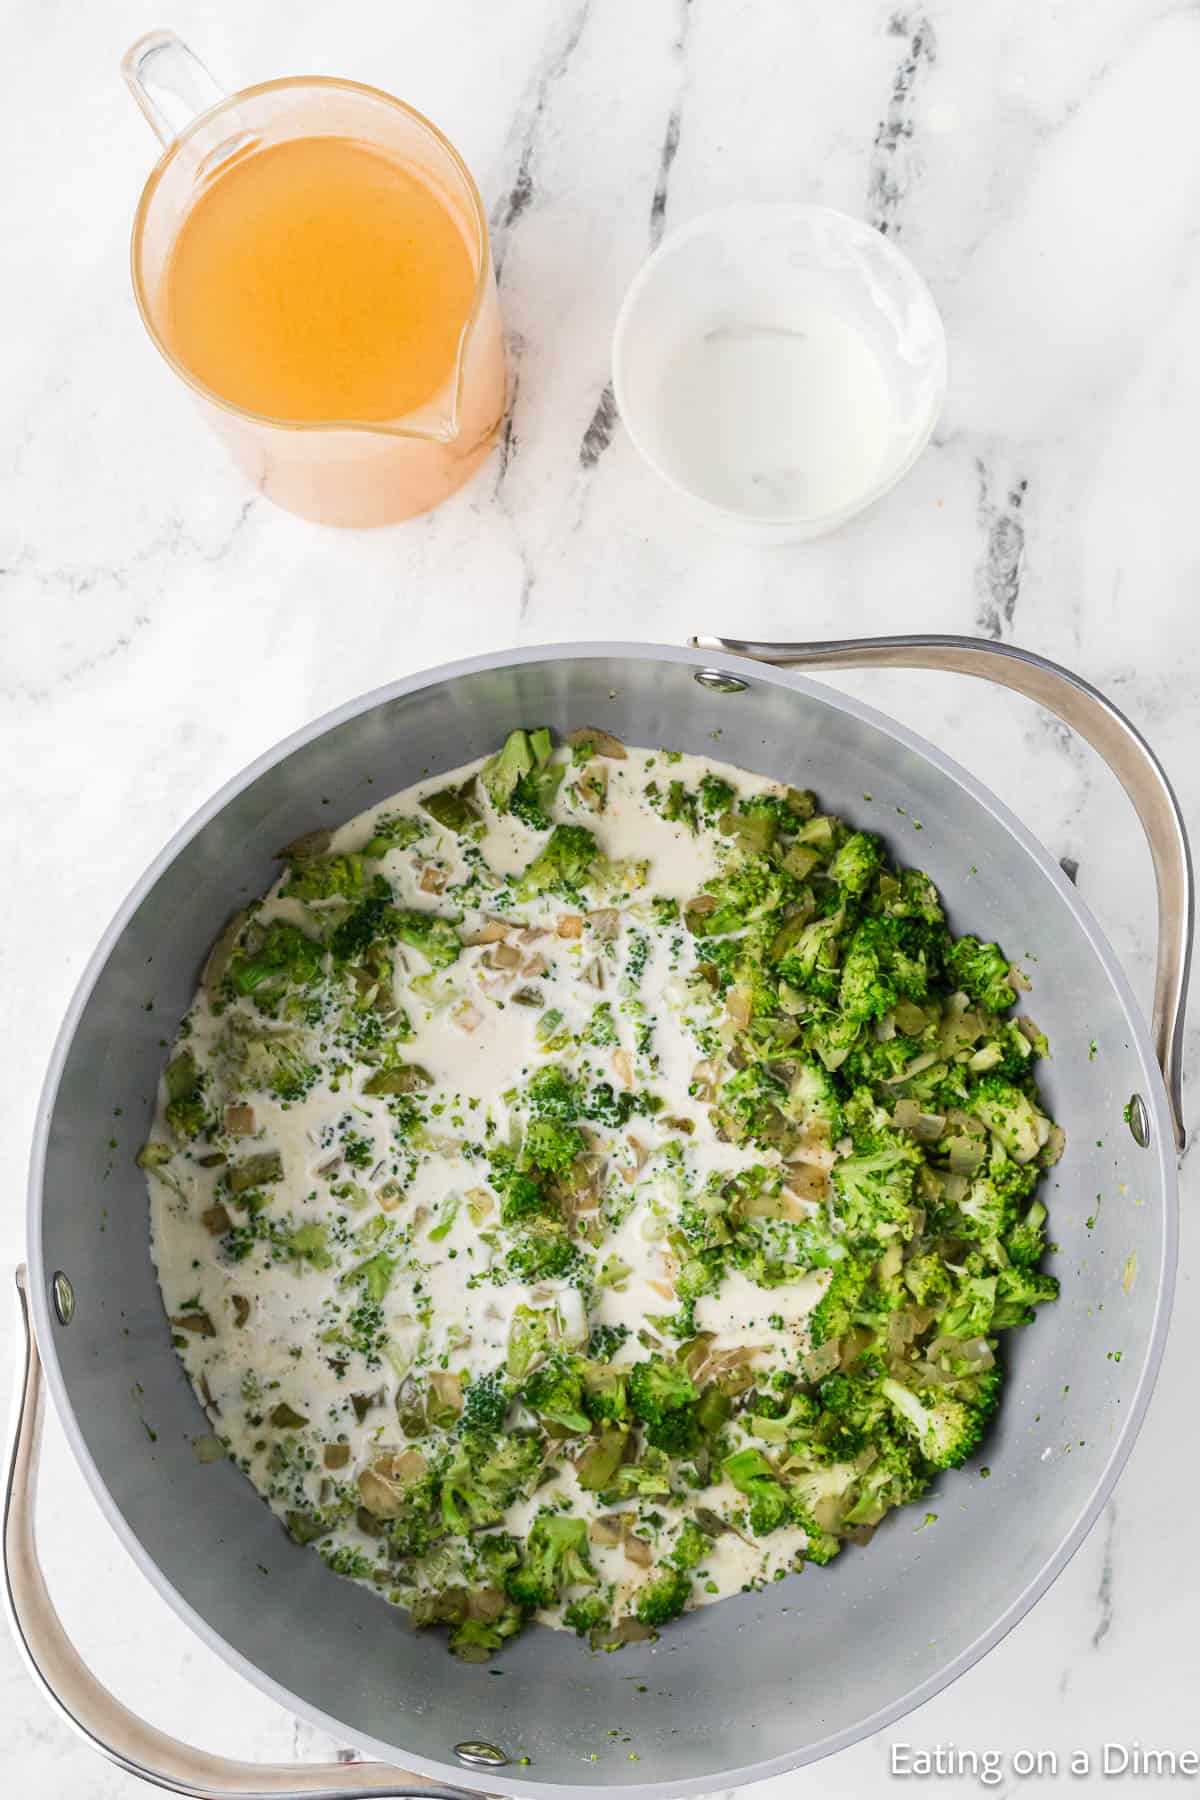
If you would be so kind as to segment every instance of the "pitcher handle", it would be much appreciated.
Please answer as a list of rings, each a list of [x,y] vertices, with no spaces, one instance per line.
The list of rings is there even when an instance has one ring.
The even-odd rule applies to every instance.
[[[1025,695],[1063,720],[1096,750],[1117,777],[1137,812],[1150,850],[1155,875],[1158,909],[1158,942],[1151,1034],[1167,1092],[1177,1149],[1182,1153],[1186,1142],[1182,1103],[1182,1041],[1194,922],[1194,882],[1188,836],[1179,802],[1155,752],[1134,725],[1109,699],[1079,675],[1028,650],[992,640],[944,634],[923,634],[806,642],[761,642],[723,637],[692,637],[693,648],[736,655],[778,666],[801,668],[891,667],[949,671],[991,681]]]
[[[281,1765],[243,1763],[206,1752],[159,1731],[119,1702],[92,1673],[68,1637],[47,1590],[37,1554],[34,1523],[43,1400],[42,1368],[29,1310],[26,1269],[17,1269],[18,1327],[23,1337],[24,1358],[19,1357],[14,1419],[3,1494],[3,1600],[20,1652],[46,1697],[69,1726],[127,1773],[191,1800],[373,1800],[483,1800],[479,1794],[376,1762]]]
[[[171,30],[155,30],[138,39],[122,58],[121,73],[138,106],[163,146],[168,146],[198,117],[228,97],[199,58]]]

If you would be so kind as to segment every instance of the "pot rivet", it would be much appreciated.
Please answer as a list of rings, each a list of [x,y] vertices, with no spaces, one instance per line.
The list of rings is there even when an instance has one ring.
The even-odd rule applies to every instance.
[[[745,692],[749,684],[743,679],[716,669],[702,669],[694,672],[693,679],[705,689],[722,694]]]
[[[75,1298],[72,1283],[63,1271],[56,1271],[53,1277],[51,1290],[54,1309],[59,1323],[65,1327],[72,1323],[75,1307]]]
[[[468,1740],[459,1743],[454,1746],[455,1753],[459,1760],[468,1766],[481,1767],[500,1767],[506,1765],[509,1759],[505,1752],[497,1746],[489,1742]]]
[[[1125,1110],[1125,1116],[1133,1139],[1140,1148],[1148,1148],[1151,1141],[1151,1130],[1148,1110],[1142,1096],[1134,1092]]]

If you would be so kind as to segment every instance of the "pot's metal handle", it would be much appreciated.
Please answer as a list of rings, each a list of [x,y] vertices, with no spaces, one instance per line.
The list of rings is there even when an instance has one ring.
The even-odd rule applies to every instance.
[[[38,1685],[66,1723],[123,1770],[158,1787],[199,1800],[254,1800],[265,1795],[284,1800],[478,1800],[480,1795],[382,1764],[366,1762],[301,1765],[248,1764],[213,1755],[168,1736],[130,1711],[99,1682],[72,1646],[47,1591],[35,1548],[34,1521],[43,1397],[42,1369],[29,1312],[26,1271],[16,1271],[20,1329],[24,1342],[4,1492],[3,1523],[4,1600],[17,1643]]]
[[[1138,730],[1101,692],[1075,673],[1032,652],[992,640],[939,634],[924,634],[802,643],[749,641],[722,637],[694,637],[691,646],[710,652],[732,654],[779,666],[801,668],[892,667],[954,672],[987,680],[1021,693],[1054,713],[1094,747],[1120,781],[1139,816],[1151,852],[1158,897],[1158,946],[1151,1034],[1168,1095],[1177,1147],[1182,1152],[1186,1139],[1182,1109],[1182,1039],[1194,920],[1193,873],[1188,839],[1181,808],[1159,759]]]

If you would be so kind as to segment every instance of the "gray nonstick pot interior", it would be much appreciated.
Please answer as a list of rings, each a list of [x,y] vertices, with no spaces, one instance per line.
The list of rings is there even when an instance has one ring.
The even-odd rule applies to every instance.
[[[165,854],[103,946],[60,1045],[34,1158],[30,1254],[39,1336],[52,1385],[85,1466],[135,1555],[219,1648],[287,1704],[324,1720],[363,1752],[463,1782],[453,1745],[484,1738],[531,1762],[487,1777],[495,1792],[618,1786],[684,1793],[725,1787],[816,1757],[895,1716],[972,1662],[1050,1581],[1091,1522],[1134,1436],[1160,1354],[1174,1269],[1175,1173],[1160,1079],[1113,955],[1056,867],[997,803],[903,730],[814,683],[741,663],[746,691],[722,694],[696,684],[696,654],[635,646],[555,648],[469,662],[370,697],[312,728],[217,799]],[[349,816],[417,778],[490,750],[514,724],[603,724],[629,741],[706,753],[817,790],[824,805],[885,833],[897,857],[926,867],[942,890],[954,925],[998,938],[1035,981],[1027,1004],[1054,1048],[1043,1079],[1069,1148],[1047,1191],[1064,1297],[1009,1343],[1011,1382],[1000,1422],[976,1464],[942,1481],[929,1503],[938,1523],[916,1533],[920,1510],[896,1514],[865,1549],[848,1548],[833,1564],[689,1616],[654,1646],[599,1657],[557,1632],[530,1631],[488,1669],[455,1663],[437,1636],[413,1634],[404,1615],[328,1573],[316,1556],[291,1544],[244,1478],[229,1464],[199,1467],[190,1440],[208,1428],[172,1353],[148,1250],[145,1188],[133,1158],[147,1131],[163,1045],[189,1001],[214,928],[273,877],[273,850],[310,827]],[[52,1321],[46,1285],[59,1268],[72,1278],[78,1305],[69,1328]],[[1135,1146],[1122,1115],[1133,1092],[1145,1095],[1153,1127],[1149,1149]]]

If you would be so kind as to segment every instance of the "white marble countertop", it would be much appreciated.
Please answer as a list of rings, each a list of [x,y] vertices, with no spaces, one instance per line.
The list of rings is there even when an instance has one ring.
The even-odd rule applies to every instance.
[[[171,23],[230,81],[312,70],[347,75],[399,91],[439,121],[465,152],[492,209],[518,391],[505,451],[437,514],[376,534],[340,534],[296,522],[248,493],[144,339],[128,289],[128,222],[155,147],[116,77],[119,53],[154,20],[132,0],[97,8],[17,8],[7,20],[1,138],[8,222],[0,316],[0,631],[8,877],[0,901],[0,1125],[14,1165],[0,1224],[0,1266],[22,1257],[21,1168],[51,1038],[93,942],[146,861],[209,793],[280,736],[363,688],[464,652],[572,636],[678,640],[693,630],[796,637],[924,628],[1002,636],[1064,660],[1115,695],[1155,741],[1195,818],[1200,798],[1194,441],[1200,382],[1200,163],[1194,149],[1200,18],[1194,7],[1129,0],[1011,0],[1006,6],[713,0],[410,0],[395,6],[179,0]],[[872,512],[822,543],[762,552],[705,535],[658,486],[603,408],[613,314],[654,233],[723,201],[787,197],[826,202],[886,227],[916,259],[944,309],[952,361],[948,403],[933,445],[907,480]],[[777,1796],[884,1794],[892,1742],[1069,1749],[1109,1737],[1179,1749],[1200,1743],[1200,1645],[1193,1518],[1200,1456],[1195,1420],[1197,1197],[1186,1181],[1179,1300],[1157,1399],[1114,1503],[1056,1587],[997,1651],[903,1726],[773,1785]],[[1147,998],[1154,913],[1148,859],[1117,785],[1070,735],[1025,704],[946,677],[872,677],[854,685],[967,762],[1065,859]],[[329,1752],[190,1637],[115,1544],[50,1421],[41,1532],[53,1586],[95,1667],[161,1725],[247,1757],[310,1756]],[[132,1800],[140,1789],[59,1728],[0,1634],[0,1768],[22,1800]],[[935,1784],[954,1797],[979,1791],[967,1776]]]

